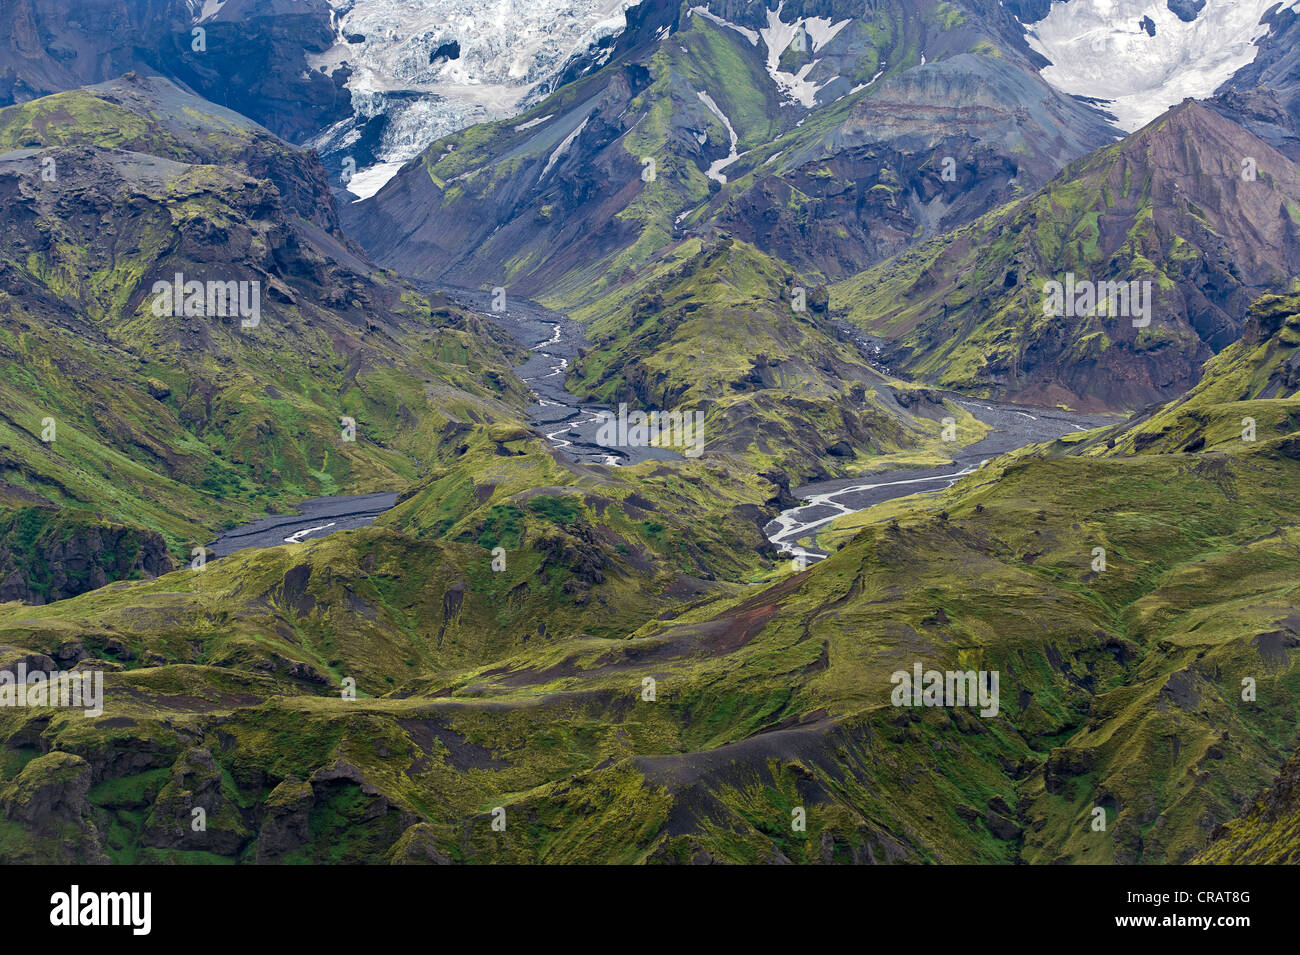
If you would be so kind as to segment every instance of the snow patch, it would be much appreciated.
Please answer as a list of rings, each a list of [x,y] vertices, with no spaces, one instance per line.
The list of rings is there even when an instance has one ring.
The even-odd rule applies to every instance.
[[[780,15],[784,4],[783,0],[775,10],[767,9],[767,27],[759,31],[767,50],[766,70],[780,91],[810,110],[814,107],[817,92],[835,78],[818,85],[807,78],[810,72],[820,61],[820,57],[803,66],[796,75],[780,70],[780,58],[802,31],[810,45],[810,52],[814,54],[833,39],[851,20],[835,23],[825,18],[800,18],[788,24],[781,20]]]
[[[547,175],[556,163],[565,153],[586,127],[590,118],[588,115],[573,132],[569,134],[551,154],[543,171],[539,177],[539,181]]]
[[[758,44],[759,34],[753,30],[728,21],[721,17],[714,14],[705,7],[700,6],[690,8],[688,15],[698,15],[716,24],[736,31],[746,38],[754,47]]]
[[[882,68],[866,83],[853,88],[848,95],[852,95],[870,87],[877,81],[884,72],[884,66],[882,63]]]
[[[721,171],[735,162],[740,158],[737,151],[738,137],[732,125],[727,117],[720,109],[712,98],[705,92],[697,90],[697,96],[706,107],[721,121],[728,132],[730,139],[730,151],[728,156],[712,163],[707,173],[708,178],[712,179],[723,185],[727,184],[727,178]]]
[[[402,168],[403,162],[386,162],[374,165],[358,172],[347,182],[347,190],[358,198],[354,202],[369,198],[379,191]]]
[[[812,17],[803,21],[804,28],[812,43],[812,52],[816,53],[825,45],[831,41],[851,20],[847,19],[835,24],[827,18]]]
[[[531,120],[513,127],[515,131],[523,131],[537,126],[552,118],[556,114],[550,114]]]
[[[202,23],[217,15],[228,0],[203,0],[203,5],[197,22]]]

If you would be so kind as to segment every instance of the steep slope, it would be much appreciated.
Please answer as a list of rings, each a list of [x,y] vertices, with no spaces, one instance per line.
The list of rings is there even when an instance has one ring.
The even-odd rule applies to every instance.
[[[320,164],[242,117],[189,96],[167,81],[132,76],[110,85],[48,97],[0,113],[0,194],[7,214],[0,246],[0,394],[0,499],[6,506],[53,505],[85,512],[92,518],[163,532],[169,547],[188,553],[219,525],[322,492],[401,488],[419,472],[426,447],[452,417],[509,418],[522,406],[526,388],[507,371],[511,360],[475,318],[423,296],[372,266],[341,232]],[[176,275],[186,283],[185,308],[175,309]],[[345,434],[344,417],[356,421],[355,441]]]
[[[1267,28],[1267,33],[1257,41],[1258,52],[1254,59],[1235,73],[1216,92],[1216,96],[1207,102],[1214,108],[1245,126],[1294,161],[1300,161],[1300,45],[1300,12],[1294,5],[1280,4],[1271,8],[1261,21]]]
[[[1252,307],[1243,338],[1207,363],[1201,383],[1186,395],[1123,425],[1079,435],[1009,456],[923,507],[947,522],[997,522],[996,508],[1015,500],[1033,534],[1010,548],[988,548],[1004,567],[1030,567],[1053,585],[1093,594],[1099,626],[1133,641],[1116,654],[1128,673],[1123,686],[1098,693],[1095,681],[1079,673],[1079,686],[1096,693],[1078,727],[1020,787],[1031,799],[1025,812],[1025,861],[1277,862],[1287,826],[1287,769],[1242,820],[1218,826],[1242,811],[1297,745],[1295,655],[1300,639],[1295,572],[1296,513],[1272,494],[1294,484],[1300,433],[1300,297],[1263,298]],[[917,514],[895,504],[836,522],[820,543],[829,547]],[[1050,466],[1075,503],[1058,510],[1063,495],[1037,483],[1036,473]],[[1108,836],[1088,826],[1088,806],[1105,809]],[[1062,813],[1077,813],[1078,827],[1065,828]]]
[[[110,581],[154,577],[174,569],[175,565],[164,537],[155,530],[95,519],[84,513],[57,510],[47,506],[26,506],[26,500],[11,497],[0,511],[0,601],[18,600],[31,605],[53,602],[107,585]]]
[[[45,95],[109,81],[129,71],[166,76],[206,99],[238,111],[296,143],[351,112],[346,86],[348,68],[328,72],[309,66],[309,55],[329,49],[335,36],[328,0],[223,0],[219,3],[178,0],[10,0],[0,10],[0,106],[26,102]]]
[[[980,426],[964,408],[930,389],[913,387],[878,372],[825,316],[826,293],[746,243],[725,238],[709,246],[692,239],[647,266],[637,279],[575,314],[590,325],[591,347],[580,356],[566,382],[572,391],[612,405],[625,402],[633,409],[695,410],[703,415],[703,453],[758,470],[777,466],[799,481],[854,472],[872,460],[899,452],[917,454],[942,448],[941,421],[952,416],[964,444],[980,433]]]
[[[635,0],[500,0],[489,7],[464,0],[49,0],[13,0],[0,15],[0,107],[105,81],[129,71],[162,75],[205,98],[241,112],[293,142],[318,148],[336,189],[350,199],[375,192],[403,162],[419,154],[432,140],[475,123],[511,115],[602,59],[624,26],[622,10]]]
[[[1299,518],[1291,493],[1300,463],[1286,448],[1294,433],[1228,454],[1185,454],[1096,459],[1042,450],[979,472],[947,494],[884,514],[828,560],[771,588],[694,608],[623,640],[577,635],[521,643],[506,657],[418,680],[380,700],[295,693],[223,655],[220,666],[168,665],[165,642],[108,674],[105,721],[58,714],[37,733],[34,711],[4,713],[8,859],[51,852],[27,819],[34,789],[55,787],[71,768],[90,786],[82,801],[66,800],[85,820],[59,848],[127,860],[376,861],[398,856],[416,861],[1181,862],[1201,849],[1215,825],[1236,816],[1281,761],[1297,731],[1294,604]],[[347,567],[339,548],[361,542],[377,556],[356,596],[366,604],[420,590],[379,528],[263,553],[237,580],[261,590],[298,560],[313,568],[273,603],[309,648],[319,627],[315,604],[338,582],[316,581],[326,566]],[[1000,672],[997,715],[966,708],[891,706],[892,672],[922,666]],[[5,642],[36,652],[109,657],[95,634],[75,645],[79,614],[128,590],[70,601],[61,642],[54,607],[37,630],[30,611],[5,618]],[[224,784],[170,797],[163,788],[198,762]],[[494,583],[485,573],[456,605],[467,628],[482,613]],[[132,585],[140,590],[229,588],[219,563],[199,582]],[[200,835],[178,824],[196,803],[225,822]],[[1240,703],[1241,679],[1257,680],[1258,702]],[[176,641],[171,654],[218,646],[216,631],[193,650]],[[1106,570],[1091,569],[1097,543],[1109,551]],[[492,829],[493,807],[505,809],[505,832]],[[790,825],[797,808],[806,810],[806,830]],[[408,652],[432,652],[432,633]],[[254,620],[250,610],[231,615],[239,627]]]
[[[1110,456],[1140,453],[1176,453],[1184,451],[1231,451],[1256,441],[1267,441],[1296,428],[1292,399],[1300,388],[1300,324],[1294,296],[1266,296],[1251,304],[1242,339],[1209,361],[1198,384],[1182,397],[1136,414],[1124,428],[1078,445],[1078,452]]]
[[[1270,23],[1293,12],[1296,0],[1168,0],[1162,4],[1142,0],[1071,0],[1059,3],[1035,2],[1021,4],[1017,12],[1028,25],[1029,44],[1051,64],[1042,71],[1044,79],[1070,94],[1096,100],[1116,116],[1120,127],[1133,132],[1185,98],[1207,98],[1235,74],[1239,77],[1267,62],[1259,41],[1272,38]]]
[[[1300,753],[1296,753],[1245,815],[1215,830],[1212,842],[1192,860],[1196,864],[1245,864],[1292,865],[1300,861]]]
[[[552,305],[589,303],[688,234],[723,227],[813,275],[844,276],[938,229],[967,219],[1046,180],[1066,162],[1108,141],[1112,134],[1094,111],[1043,84],[1009,14],[990,4],[910,3],[794,2],[771,6],[713,1],[706,5],[649,0],[628,11],[628,24],[601,70],[578,76],[521,116],[472,128],[435,143],[373,198],[347,207],[348,228],[379,261],[407,274],[464,285],[501,285]]]
[[[1088,408],[1136,408],[1186,389],[1196,381],[1202,361],[1238,337],[1249,299],[1263,291],[1285,287],[1300,268],[1300,172],[1293,163],[1236,124],[1190,101],[1124,140],[1071,165],[1042,190],[832,288],[832,305],[847,309],[850,321],[892,340],[885,353],[890,364],[948,387]],[[1104,282],[1137,283],[1138,296],[1098,292],[1105,306],[1074,298],[1068,311],[1050,297],[1048,283],[1096,292]]]
[[[307,56],[312,69],[335,75],[342,72],[352,97],[353,115],[321,131],[312,141],[330,170],[341,169],[345,159],[353,163],[358,173],[346,183],[351,197],[372,195],[408,160],[418,155],[434,140],[475,123],[496,120],[516,114],[569,78],[603,62],[626,23],[622,12],[639,0],[502,0],[489,4],[466,0],[332,0],[336,38],[330,49]]]
[[[880,80],[850,109],[750,153],[729,172],[728,184],[709,205],[688,215],[686,223],[713,221],[812,273],[838,279],[900,251],[916,241],[942,233],[1048,181],[1064,163],[1114,138],[1098,119],[1075,102],[1057,96],[1021,64],[976,43],[970,52],[941,53],[931,38],[925,63]]]
[[[516,611],[500,594],[533,578],[538,549],[524,543],[520,567],[470,575],[462,589],[403,532],[378,527],[248,556],[249,562],[86,594],[58,607],[5,610],[0,628],[16,659],[60,659],[107,670],[103,716],[13,708],[0,713],[3,857],[9,860],[324,862],[1185,862],[1197,856],[1218,824],[1238,816],[1283,763],[1297,733],[1296,601],[1300,396],[1264,388],[1289,413],[1254,441],[1171,453],[1123,453],[1127,424],[1000,458],[943,493],[875,508],[841,550],[802,574],[653,618],[624,639],[567,629],[504,645],[476,643]],[[1296,357],[1300,297],[1261,302],[1245,338],[1216,358],[1207,375],[1250,400]],[[914,667],[998,672],[997,706],[897,706],[894,674]],[[164,637],[140,610],[144,593],[159,601],[204,595],[205,628]],[[355,671],[371,693],[407,664],[436,666],[381,697],[347,698],[335,681]],[[276,649],[246,639],[242,658],[227,634],[251,626],[281,628]],[[449,643],[409,628],[418,619],[439,620]],[[360,657],[350,622],[363,620],[371,655]],[[202,834],[183,824],[200,805],[210,822]],[[528,585],[525,612],[555,582]],[[293,666],[305,654],[322,656],[328,668]],[[533,516],[553,521],[565,506],[551,503]],[[375,558],[349,571],[358,548]],[[504,434],[504,450],[533,453]]]

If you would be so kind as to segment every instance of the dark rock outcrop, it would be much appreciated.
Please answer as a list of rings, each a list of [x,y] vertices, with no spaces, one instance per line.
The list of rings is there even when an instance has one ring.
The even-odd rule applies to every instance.
[[[108,861],[102,850],[100,834],[93,820],[88,796],[92,781],[91,766],[79,756],[64,752],[53,751],[32,759],[0,795],[4,818],[22,825],[34,838],[30,844],[43,847],[43,854],[31,858],[6,857],[7,862],[25,861],[45,864],[100,863]]]
[[[308,67],[307,56],[332,47],[335,37],[329,0],[228,0],[211,17],[199,19],[198,5],[181,0],[143,0],[127,3],[116,0],[7,0],[0,13],[0,106],[107,81],[130,71],[167,76],[210,101],[238,111],[293,142],[299,142],[352,113],[346,70],[327,75]]]
[[[59,513],[50,509],[26,508],[0,517],[0,601],[18,600],[35,605],[68,598],[118,580],[155,577],[176,567],[159,532]]]

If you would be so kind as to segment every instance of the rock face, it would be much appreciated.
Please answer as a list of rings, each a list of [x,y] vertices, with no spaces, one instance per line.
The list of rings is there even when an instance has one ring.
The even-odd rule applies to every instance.
[[[271,793],[266,804],[266,814],[259,834],[257,858],[258,863],[275,862],[282,856],[307,844],[309,840],[308,817],[314,802],[314,795],[310,783],[290,779],[279,783]]]
[[[39,855],[21,859],[9,853],[5,861],[48,864],[101,863],[108,861],[101,848],[99,832],[94,822],[88,797],[92,776],[91,767],[83,758],[69,753],[55,751],[33,758],[0,793],[5,819],[22,825],[33,837],[30,844],[42,847]]]
[[[1287,762],[1272,783],[1263,791],[1250,809],[1239,818],[1214,828],[1209,845],[1191,861],[1196,864],[1233,864],[1292,865],[1300,863],[1300,755],[1295,755]]]
[[[110,523],[158,529],[186,560],[215,526],[245,520],[247,495],[262,496],[254,511],[267,511],[277,497],[303,499],[359,478],[375,487],[399,486],[392,446],[376,455],[376,443],[419,445],[421,428],[440,429],[445,419],[417,419],[412,409],[427,407],[426,387],[438,380],[465,396],[524,392],[490,337],[451,327],[472,318],[382,272],[342,233],[324,170],[314,154],[292,146],[244,116],[187,93],[171,81],[131,74],[110,82],[0,110],[0,203],[6,214],[0,245],[0,320],[18,332],[1,342],[0,508],[37,504],[88,510]],[[60,597],[131,574],[146,576],[167,570],[157,539],[101,541],[123,554],[101,559],[100,545],[70,531],[41,551],[11,546],[12,566],[0,562],[7,596],[42,600],[48,581]],[[340,417],[347,408],[377,428],[340,443]],[[176,310],[178,273],[186,287],[201,289]]]
[[[496,5],[495,16],[483,16],[481,5],[469,0],[229,0],[219,4],[173,0],[15,0],[0,10],[0,81],[0,106],[110,80],[128,71],[167,77],[209,100],[239,111],[289,140],[318,147],[333,173],[347,157],[362,171],[373,163],[394,164],[388,173],[381,164],[373,190],[404,161],[416,155],[435,138],[476,123],[514,114],[526,97],[544,95],[600,57],[624,26],[622,8],[632,0],[516,0]]]
[[[158,794],[147,817],[141,837],[142,844],[159,848],[203,850],[233,856],[250,835],[243,825],[233,792],[227,793],[220,767],[216,763],[211,752],[205,748],[191,748],[181,755],[172,769],[172,777]]]
[[[1194,385],[1204,360],[1240,337],[1249,302],[1260,293],[1282,287],[1300,268],[1300,168],[1243,128],[1200,104],[1187,102],[1124,141],[1070,166],[1043,190],[932,243],[926,243],[836,288],[832,299],[866,327],[895,339],[885,360],[939,384],[1086,408],[1137,409]],[[1107,282],[1149,283],[1151,314],[1142,316],[1133,302],[1093,310],[1056,311],[1048,303],[1046,282],[1098,287]]]
[[[877,93],[858,102],[840,127],[836,151],[821,161],[811,161],[758,184],[717,206],[716,221],[737,236],[767,249],[800,268],[839,279],[903,250],[916,241],[950,230],[1052,178],[1066,160],[1085,154],[1109,139],[1109,129],[1089,110],[1060,96],[1018,63],[962,52],[879,81]],[[798,197],[816,197],[812,210],[801,209]],[[807,212],[815,214],[815,225],[809,226]]]
[[[151,578],[174,570],[174,563],[159,532],[72,516],[66,517],[46,508],[26,508],[7,514],[0,513],[0,601],[17,600],[34,604],[52,602],[104,586],[111,581],[142,577]]]
[[[348,182],[349,198],[372,195],[403,163],[419,154],[434,140],[473,124],[510,117],[602,58],[625,25],[623,10],[635,0],[495,0],[489,6],[475,0],[333,0],[338,31],[330,49],[307,56],[312,70],[346,74],[354,112],[348,120],[331,125],[312,141],[330,170],[340,170],[345,160],[352,160],[360,174]]]
[[[1294,161],[1300,161],[1300,11],[1282,4],[1269,11],[1264,18],[1269,30],[1258,42],[1258,53],[1253,61],[1239,70],[1218,89],[1210,104],[1225,115],[1239,122]]]
[[[473,286],[494,275],[520,293],[571,302],[589,300],[678,240],[722,229],[816,276],[842,278],[924,237],[957,225],[1052,177],[1064,163],[1108,142],[1114,134],[1098,112],[1045,84],[1011,14],[992,4],[974,4],[980,15],[944,18],[940,3],[828,3],[740,4],[718,0],[704,5],[648,0],[628,12],[628,24],[599,70],[580,74],[518,118],[438,140],[373,198],[345,208],[349,229],[378,260],[404,273]]]
[[[332,8],[327,0],[228,0],[214,13],[204,18],[201,10],[191,22],[181,22],[179,42],[161,49],[158,73],[176,80],[212,102],[219,103],[253,119],[291,142],[303,143],[322,128],[350,116],[352,104],[345,85],[351,72],[345,67],[327,71],[312,65],[312,57],[335,43]],[[193,30],[205,30],[205,51],[194,50]],[[194,5],[185,4],[187,13]]]
[[[167,76],[209,100],[233,108],[295,142],[350,114],[350,98],[344,86],[347,70],[327,74],[308,68],[307,56],[328,49],[335,37],[328,0],[226,0],[216,12],[204,17],[206,6],[181,0],[74,0],[11,0],[0,10],[0,106],[110,80],[130,71]]]

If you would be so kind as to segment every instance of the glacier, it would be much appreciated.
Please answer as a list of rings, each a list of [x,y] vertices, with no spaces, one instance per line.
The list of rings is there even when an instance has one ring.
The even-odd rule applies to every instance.
[[[1295,9],[1298,0],[1209,0],[1192,22],[1184,22],[1160,0],[1055,0],[1045,18],[1027,27],[1028,44],[1053,64],[1041,71],[1044,79],[1065,93],[1103,100],[1121,128],[1131,133],[1185,98],[1205,98],[1256,56],[1256,43],[1268,30],[1260,19],[1271,8]],[[1146,17],[1154,24],[1154,37],[1139,25]]]
[[[322,133],[309,144],[323,153],[341,155],[361,140],[365,123],[381,116],[387,121],[374,152],[377,162],[358,172],[347,188],[361,199],[378,190],[401,166],[439,138],[470,125],[514,116],[528,105],[530,94],[544,90],[571,59],[626,28],[626,12],[641,0],[330,0],[338,40],[328,51],[309,57],[310,68],[330,72],[346,64],[353,72],[348,82],[354,117]]]

